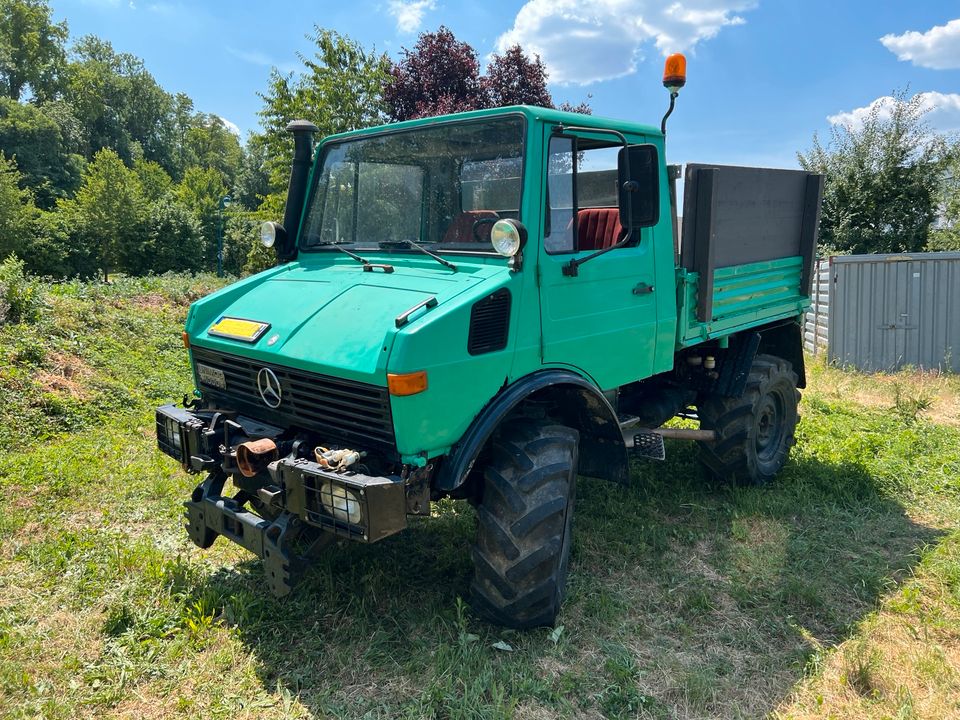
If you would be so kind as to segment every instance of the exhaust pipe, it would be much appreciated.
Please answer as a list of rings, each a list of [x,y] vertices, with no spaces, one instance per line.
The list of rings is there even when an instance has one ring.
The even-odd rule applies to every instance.
[[[306,120],[294,120],[287,125],[286,130],[294,135],[294,154],[283,221],[283,226],[286,236],[282,243],[277,243],[276,250],[279,261],[293,260],[297,254],[297,237],[307,191],[307,184],[312,161],[314,135],[319,130],[317,126]]]

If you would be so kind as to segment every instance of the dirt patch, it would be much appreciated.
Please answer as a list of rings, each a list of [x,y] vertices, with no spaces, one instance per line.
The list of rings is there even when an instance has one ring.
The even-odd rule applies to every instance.
[[[93,371],[78,357],[62,352],[52,352],[46,358],[45,367],[36,374],[35,378],[43,391],[66,395],[78,400],[83,400],[87,398],[89,391],[86,385],[86,380],[93,375]]]
[[[137,295],[130,299],[130,303],[134,306],[140,309],[156,310],[165,308],[171,303],[166,297],[159,293],[148,293],[143,295]]]
[[[898,403],[909,406],[912,402],[919,402],[923,407],[918,412],[918,416],[932,423],[960,427],[960,377],[931,371],[907,371],[890,374],[867,374],[844,372],[832,367],[815,368],[809,390],[831,398],[855,403],[873,409],[896,412]]]
[[[153,688],[146,688],[140,687],[135,691],[133,696],[126,698],[109,711],[109,717],[127,720],[151,720],[169,717],[176,714],[177,708],[176,698],[166,695],[161,692],[154,692]],[[89,717],[103,717],[103,710],[99,709]]]

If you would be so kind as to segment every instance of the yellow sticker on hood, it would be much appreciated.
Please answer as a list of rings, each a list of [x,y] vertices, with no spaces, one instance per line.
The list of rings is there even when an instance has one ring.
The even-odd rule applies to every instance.
[[[208,329],[208,334],[248,342],[256,342],[270,327],[269,323],[229,317],[222,317]]]

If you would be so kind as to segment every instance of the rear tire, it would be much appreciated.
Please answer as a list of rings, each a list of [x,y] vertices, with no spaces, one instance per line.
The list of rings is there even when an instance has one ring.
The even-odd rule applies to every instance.
[[[491,457],[484,473],[483,495],[477,509],[478,523],[477,540],[471,551],[476,571],[471,587],[472,605],[481,616],[496,624],[521,629],[554,624],[565,592],[569,560],[579,437],[577,430],[543,421],[515,421],[503,425],[492,442]]]
[[[708,396],[697,406],[702,429],[716,431],[717,437],[715,441],[699,443],[701,448],[700,459],[709,471],[720,480],[742,484],[762,485],[771,481],[785,463],[790,449],[795,443],[795,429],[799,420],[798,409],[800,394],[797,388],[798,377],[787,360],[770,355],[758,355],[753,362],[743,395],[738,398]]]

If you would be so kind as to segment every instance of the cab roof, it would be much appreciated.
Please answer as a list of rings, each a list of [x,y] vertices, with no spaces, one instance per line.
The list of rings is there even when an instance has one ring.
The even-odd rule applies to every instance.
[[[654,126],[615,119],[526,105],[515,105],[436,116],[392,123],[335,134],[324,138],[324,142],[427,126],[442,123],[521,114],[529,121],[535,121],[621,131],[652,136],[661,136],[660,128]]]

